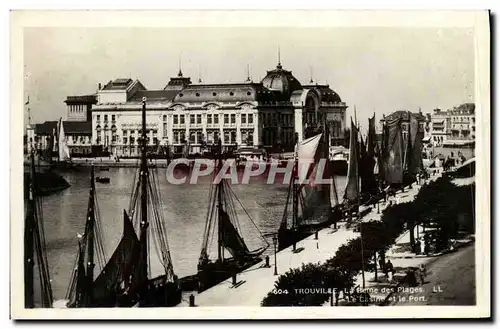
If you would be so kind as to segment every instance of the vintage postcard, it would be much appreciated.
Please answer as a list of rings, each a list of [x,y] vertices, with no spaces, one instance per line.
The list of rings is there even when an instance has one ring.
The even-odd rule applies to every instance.
[[[11,317],[15,319],[328,319],[391,318],[487,318],[491,316],[490,239],[490,29],[487,11],[15,11],[11,13],[11,264]]]

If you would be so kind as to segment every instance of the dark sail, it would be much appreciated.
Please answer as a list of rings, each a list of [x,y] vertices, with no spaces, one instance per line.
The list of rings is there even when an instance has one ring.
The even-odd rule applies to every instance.
[[[357,202],[359,189],[359,168],[358,164],[359,160],[358,147],[358,129],[351,120],[350,140],[349,151],[349,162],[347,178],[347,182],[344,194],[344,201]]]
[[[375,117],[369,119],[369,124],[368,135],[366,141],[366,148],[361,138],[360,157],[360,168],[361,186],[361,190],[362,194],[373,194],[377,192],[377,184],[374,173],[375,163],[375,147],[374,149],[375,130],[374,123]]]
[[[401,119],[398,118],[386,123],[387,127],[387,145],[384,151],[384,163],[383,167],[384,171],[384,179],[389,184],[399,184],[403,182],[403,143],[401,127]]]
[[[137,268],[140,248],[140,244],[130,219],[126,212],[124,211],[123,225],[124,223],[122,238],[110,259],[104,268],[94,282],[93,287],[93,293],[96,306],[114,306],[116,298],[120,291],[123,292],[130,288],[135,288],[134,280],[137,276]]]
[[[222,243],[225,248],[229,251],[234,258],[239,259],[244,258],[250,254],[250,253],[244,241],[232,223],[229,216],[226,212],[222,210],[220,221],[221,221],[220,226],[222,238]]]
[[[412,147],[411,152],[411,165],[408,169],[409,173],[414,177],[420,169],[423,168],[422,153],[422,138],[423,134],[420,129],[420,125],[418,119],[414,116],[410,114],[410,138]]]

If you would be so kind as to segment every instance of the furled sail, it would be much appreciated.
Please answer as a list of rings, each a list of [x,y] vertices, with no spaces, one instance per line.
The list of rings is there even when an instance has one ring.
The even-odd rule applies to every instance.
[[[386,123],[387,127],[387,145],[384,151],[384,179],[389,184],[399,184],[403,182],[403,143],[401,124],[401,118],[397,118]]]
[[[357,202],[359,189],[359,162],[358,129],[351,120],[350,138],[349,153],[349,160],[346,186],[344,194],[344,201],[353,202]]]
[[[65,133],[64,130],[62,118],[59,121],[59,128],[58,145],[59,157],[59,161],[65,161],[70,159],[70,154],[66,139]]]

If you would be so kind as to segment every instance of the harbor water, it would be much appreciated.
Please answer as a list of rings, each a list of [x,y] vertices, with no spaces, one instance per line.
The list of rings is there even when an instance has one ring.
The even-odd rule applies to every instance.
[[[47,254],[52,282],[52,287],[55,300],[64,299],[75,264],[78,246],[78,235],[84,233],[90,182],[90,168],[82,168],[77,171],[60,173],[71,185],[68,189],[43,198],[43,214],[47,246]],[[180,277],[196,273],[198,258],[200,253],[208,206],[211,177],[203,177],[195,184],[172,185],[167,181],[165,168],[157,168],[162,204],[162,211],[167,230],[169,247],[175,273]],[[128,208],[137,168],[111,168],[107,171],[101,171],[96,167],[95,176],[110,177],[110,184],[96,184],[99,212],[104,241],[103,246],[108,259],[117,246],[123,230],[123,210]],[[277,231],[282,217],[287,195],[288,186],[279,181],[274,184],[268,184],[264,181],[252,181],[248,184],[233,184],[231,187],[248,214],[263,235],[271,234]],[[259,248],[263,243],[256,229],[236,200],[239,218],[240,229],[250,250]],[[154,242],[150,241],[151,267],[150,271],[153,276],[161,274],[162,269],[155,252]],[[343,193],[346,177],[335,177],[339,198]],[[267,240],[270,245],[266,253],[271,255],[273,251],[272,237],[268,236]],[[211,255],[215,255],[216,237],[212,242]]]

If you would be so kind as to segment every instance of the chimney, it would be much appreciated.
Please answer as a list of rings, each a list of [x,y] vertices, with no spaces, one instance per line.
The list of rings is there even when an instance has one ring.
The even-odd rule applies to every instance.
[[[98,83],[98,90],[101,90],[101,83]]]

